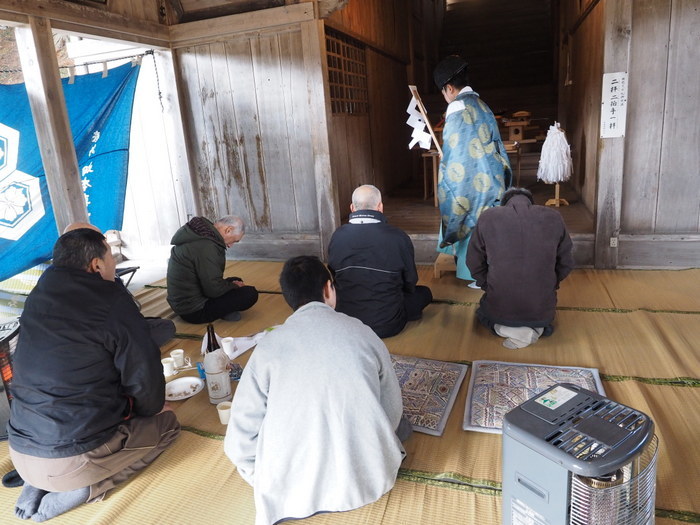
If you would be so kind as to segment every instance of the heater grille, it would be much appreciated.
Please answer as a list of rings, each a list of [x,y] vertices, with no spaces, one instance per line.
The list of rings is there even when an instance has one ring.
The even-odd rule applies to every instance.
[[[578,408],[576,412],[567,414],[567,418],[559,422],[561,428],[545,437],[545,441],[579,460],[586,461],[603,457],[618,444],[637,431],[641,429],[648,420],[647,416],[631,408],[609,400],[592,402]],[[596,430],[602,426],[606,428],[605,436],[601,436]]]
[[[630,463],[624,466],[614,473],[602,478],[589,478],[576,475],[572,475],[570,501],[570,525],[637,525],[653,523],[655,498],[655,482],[658,445],[657,437],[655,435],[642,453]]]

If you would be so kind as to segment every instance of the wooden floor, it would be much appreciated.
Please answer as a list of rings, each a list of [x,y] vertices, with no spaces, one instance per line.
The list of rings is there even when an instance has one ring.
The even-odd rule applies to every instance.
[[[439,210],[433,206],[434,199],[431,195],[427,200],[423,199],[422,181],[417,181],[384,197],[384,210],[389,222],[410,234],[419,234],[434,235],[436,242],[439,220]],[[556,208],[563,217],[570,234],[592,234],[594,230],[594,223],[592,214],[581,201],[574,189],[567,183],[563,183],[560,187],[560,196],[569,202],[569,206],[563,206]],[[544,205],[547,200],[554,198],[555,186],[545,184],[532,177],[523,176],[521,182],[522,186],[532,191],[536,204]]]

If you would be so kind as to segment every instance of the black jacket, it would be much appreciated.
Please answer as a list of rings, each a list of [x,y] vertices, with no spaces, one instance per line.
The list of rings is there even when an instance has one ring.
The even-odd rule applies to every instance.
[[[468,247],[466,263],[477,284],[486,292],[481,301],[481,312],[493,322],[508,326],[546,327],[554,320],[558,285],[573,270],[572,244],[560,213],[544,206],[533,205],[525,195],[514,195],[506,205],[485,210],[479,218]]]
[[[333,233],[329,246],[329,266],[335,277],[337,300],[336,310],[361,320],[380,336],[399,331],[406,323],[403,292],[413,293],[418,279],[414,258],[414,250],[411,240],[402,230],[386,223],[384,215],[377,211],[364,210],[349,214],[351,221],[369,220],[379,222],[353,223],[345,224]]]
[[[103,280],[99,274],[52,266],[46,270],[27,299],[20,321],[20,335],[13,361],[13,398],[8,429],[10,446],[16,451],[37,457],[68,457],[89,451],[108,441],[121,421],[132,416],[150,416],[159,412],[164,404],[164,380],[159,349],[151,339],[147,325],[127,291],[120,283]]]

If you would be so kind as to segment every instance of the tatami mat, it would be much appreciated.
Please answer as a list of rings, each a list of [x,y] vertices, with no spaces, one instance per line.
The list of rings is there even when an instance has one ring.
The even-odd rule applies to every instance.
[[[51,520],[54,525],[110,525],[117,524],[164,525],[183,525],[195,523],[212,524],[230,523],[253,524],[255,514],[251,488],[241,479],[230,462],[222,460],[222,445],[220,441],[199,436],[190,432],[183,432],[172,447],[167,450],[151,465],[129,481],[116,488],[103,502],[80,506],[72,511]],[[15,502],[21,490],[1,488],[0,493],[0,523],[23,522],[12,517]],[[10,464],[7,454],[7,442],[0,445],[0,467],[4,473],[9,470]]]
[[[673,271],[639,270],[608,270],[576,269],[562,282],[558,294],[558,308],[595,309],[640,309],[700,312],[700,269],[693,269]],[[482,291],[469,289],[464,281],[457,279],[454,272],[444,272],[439,280],[433,277],[433,266],[419,266],[419,283],[430,286],[435,300],[461,302],[478,302]]]
[[[492,360],[554,365],[598,368],[602,374],[654,378],[699,377],[700,363],[696,342],[700,340],[700,316],[693,314],[652,313],[643,311],[624,313],[565,311],[557,311],[556,330],[551,337],[541,338],[537,344],[519,351],[509,350],[502,346],[502,339],[492,335],[474,319],[475,306],[432,304],[425,310],[421,321],[409,323],[401,334],[384,340],[390,352],[427,358],[454,361]]]
[[[657,484],[657,524],[700,523],[700,449],[696,444],[700,418],[700,365],[697,342],[700,338],[700,269],[673,272],[576,270],[562,287],[554,335],[518,352],[503,348],[501,341],[475,322],[474,313],[481,292],[468,289],[447,272],[439,282],[432,279],[432,266],[420,269],[422,280],[433,288],[437,302],[427,307],[422,320],[410,323],[400,335],[384,340],[391,353],[425,358],[468,363],[481,359],[541,364],[598,368],[608,397],[649,414],[655,423],[660,445]],[[220,523],[253,524],[254,518],[252,493],[223,454],[221,438],[225,430],[205,392],[173,404],[185,430],[176,444],[144,472],[109,495],[105,502],[84,506],[51,522],[59,524],[159,524]],[[462,431],[461,426],[467,388],[467,374],[441,438],[415,432],[405,444],[408,454],[393,490],[373,504],[347,513],[318,515],[302,522],[317,524],[332,523],[375,525],[458,523],[500,524],[501,509],[501,435]],[[237,275],[262,290],[259,302],[236,323],[217,321],[214,326],[221,336],[247,336],[284,321],[291,311],[279,293],[277,278],[282,263],[237,262],[228,264],[227,275]],[[174,316],[179,336],[162,348],[163,354],[180,347],[196,362],[205,325],[191,325]],[[162,282],[137,294],[148,315],[169,314]],[[10,516],[19,489],[0,489],[0,516]],[[0,471],[10,469],[6,442],[0,445]],[[251,351],[235,360],[245,366]]]

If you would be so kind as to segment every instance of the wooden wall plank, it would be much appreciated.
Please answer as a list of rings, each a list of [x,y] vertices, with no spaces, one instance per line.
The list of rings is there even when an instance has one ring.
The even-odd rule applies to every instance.
[[[656,218],[655,233],[683,233],[700,231],[700,183],[700,126],[698,122],[700,106],[700,6],[697,0],[673,0],[671,15],[671,37],[668,60],[668,86],[666,92],[659,187],[659,198]]]
[[[239,155],[240,151],[237,138],[237,121],[235,111],[234,95],[228,70],[229,60],[225,44],[218,42],[210,44],[211,76],[207,83],[210,90],[211,110],[215,111],[207,116],[211,121],[211,127],[210,145],[215,145],[211,156],[216,159],[216,167],[212,175],[212,186],[213,198],[217,205],[218,216],[233,214],[238,215],[241,210],[247,209],[246,191],[242,191],[246,186],[247,178],[242,169]],[[245,214],[240,216],[246,221]]]
[[[344,219],[348,217],[350,198],[352,191],[350,164],[347,133],[347,121],[348,117],[345,115],[332,115],[329,120],[329,149],[331,164],[331,171],[336,184],[340,214],[340,217]]]
[[[234,90],[228,68],[229,64],[228,49],[223,43],[215,42],[208,46],[209,52],[204,63],[200,62],[201,98],[205,113],[206,145],[209,150],[211,173],[209,196],[216,210],[215,217],[232,214],[241,216],[249,228],[255,230],[255,222],[243,212],[250,209],[247,194],[248,178],[242,166],[240,155],[241,150],[238,140],[238,124],[235,111]]]
[[[120,15],[126,18],[132,13],[132,9],[131,0],[117,0],[111,2],[109,8],[110,12]],[[101,5],[100,8],[104,8]]]
[[[597,208],[595,264],[596,268],[613,268],[617,266],[618,247],[612,245],[611,239],[617,239],[620,231],[620,219],[625,146],[625,137],[600,139],[600,150],[598,168]],[[629,71],[629,52],[631,32],[632,0],[617,0],[604,3],[605,13],[605,33],[603,73],[623,71]]]
[[[669,25],[672,0],[638,0],[633,3],[632,22],[632,39],[630,51],[630,65],[627,127],[622,198],[621,229],[627,233],[650,233],[654,231],[659,186],[661,151],[662,145],[661,138],[664,125],[663,115],[666,96],[666,81],[668,66]],[[638,71],[644,74],[634,74]]]
[[[157,15],[154,20],[149,16],[150,12],[155,11],[156,2],[145,2],[142,0],[129,0],[129,5],[130,11],[128,14],[131,18],[135,18],[137,19],[144,20],[158,21]],[[148,10],[149,14],[146,14]]]
[[[195,151],[192,164],[197,168],[197,185],[204,215],[215,216],[230,212],[242,215],[251,234],[284,233],[317,233],[319,229],[317,194],[318,145],[313,140],[318,131],[311,123],[316,116],[309,106],[318,102],[310,93],[307,61],[302,33],[298,27],[288,26],[284,30],[263,28],[257,31],[238,34],[223,42],[216,41],[178,50],[179,73],[183,80],[183,95],[193,119],[190,142]],[[186,78],[194,73],[197,77],[197,84]],[[330,178],[330,170],[324,168],[324,177]],[[320,103],[325,106],[325,99],[321,96]]]
[[[339,215],[338,192],[331,169],[329,142],[330,106],[330,98],[327,80],[328,76],[325,48],[325,33],[322,21],[301,22],[303,56],[310,115],[310,124],[313,152],[320,242],[319,255],[325,258],[332,233],[340,224]]]
[[[318,218],[315,204],[317,199],[314,177],[314,166],[309,115],[309,102],[307,98],[306,81],[303,66],[301,31],[292,31],[279,34],[279,40],[282,75],[282,91],[285,97],[285,106],[287,114],[287,132],[290,140],[292,185],[294,193],[297,226],[300,232],[318,232]]]
[[[29,16],[29,25],[15,28],[17,47],[20,57],[39,146],[58,232],[62,232],[67,225],[76,221],[87,222],[88,218],[77,159],[60,78],[58,72],[58,66],[51,25],[47,19]]]
[[[216,189],[218,183],[222,181],[221,167],[219,155],[219,141],[218,110],[216,102],[214,77],[216,66],[213,62],[212,54],[216,52],[212,50],[213,45],[205,45],[196,47],[195,54],[197,65],[197,73],[199,81],[198,101],[201,105],[201,114],[203,134],[199,138],[202,147],[206,152],[206,157],[208,161],[208,169],[200,174],[199,182],[201,207],[204,215],[211,219],[216,219],[221,213],[221,208]]]
[[[326,20],[328,25],[354,37],[391,56],[405,64],[409,63],[410,59],[408,52],[408,19],[411,10],[407,8],[405,0],[350,0],[344,8],[333,12]]]
[[[228,47],[222,43],[212,43],[211,47],[212,63],[212,81],[210,97],[217,110],[216,114],[209,115],[216,131],[216,156],[218,167],[212,177],[213,189],[220,216],[227,215],[236,215],[242,218],[250,230],[255,229],[250,209],[247,190],[248,178],[241,156],[242,152],[239,142],[238,121],[234,90],[229,69],[230,60]]]
[[[192,173],[193,189],[196,197],[198,214],[207,215],[214,211],[211,207],[203,205],[207,198],[205,194],[209,191],[211,177],[210,172],[209,153],[205,139],[205,121],[206,117],[203,113],[200,91],[200,81],[198,73],[197,46],[178,50],[176,54],[176,62],[179,73],[179,83],[182,95],[182,104],[188,148],[191,153],[190,162]]]
[[[618,262],[618,268],[648,269],[669,268],[679,269],[688,268],[696,268],[700,259],[700,235],[621,235]]]
[[[296,205],[291,169],[290,148],[294,141],[294,131],[290,136],[286,122],[289,118],[286,107],[280,59],[279,39],[277,35],[264,35],[251,39],[251,51],[257,98],[258,116],[262,149],[262,159],[265,189],[270,207],[270,224],[273,231],[297,231],[296,216]]]
[[[382,184],[375,176],[375,171],[372,165],[372,147],[382,148],[381,140],[376,146],[371,143],[369,123],[369,115],[334,114],[331,118],[331,150],[333,161],[333,175],[338,185],[338,195],[341,217],[347,217],[352,193],[359,185],[366,184],[376,185],[382,189]]]
[[[364,115],[352,115],[347,118],[347,145],[349,152],[351,192],[360,185],[368,183],[373,184],[377,183],[374,168],[372,164],[372,153],[373,147],[381,147],[381,142],[373,146],[370,134],[369,114]]]
[[[252,61],[251,43],[249,37],[243,36],[226,42],[226,49],[229,79],[231,84],[235,105],[239,155],[246,175],[245,196],[250,215],[249,230],[259,232],[272,231],[272,223],[266,185],[267,176],[263,159],[263,147],[259,119],[258,94],[256,93],[255,72]]]

